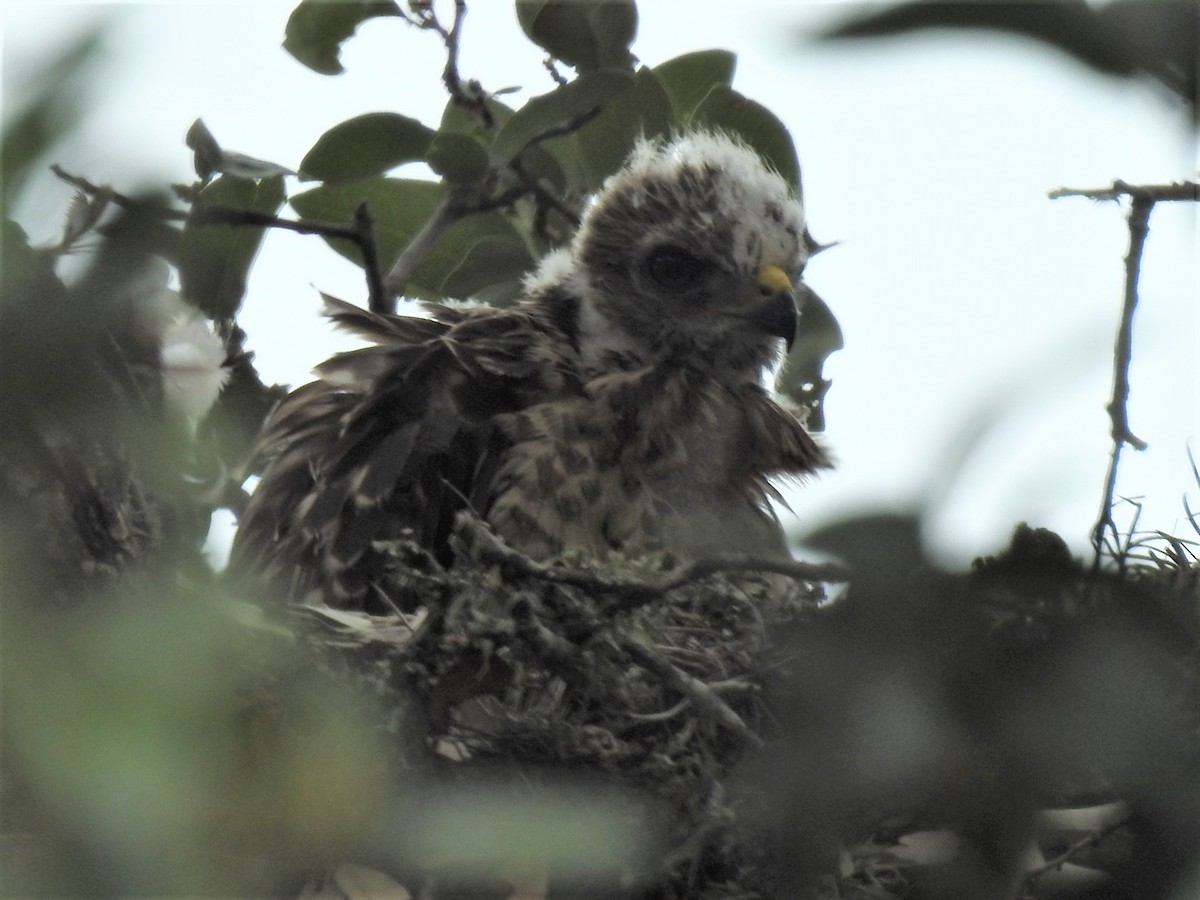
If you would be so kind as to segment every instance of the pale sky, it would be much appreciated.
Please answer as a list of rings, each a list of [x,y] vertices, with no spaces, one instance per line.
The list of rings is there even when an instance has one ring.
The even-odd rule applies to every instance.
[[[724,46],[740,56],[734,87],[772,108],[792,131],[800,154],[809,222],[818,239],[842,243],[812,262],[807,278],[841,320],[847,347],[829,360],[826,441],[839,469],[788,495],[801,529],[869,510],[929,506],[928,540],[939,557],[957,564],[1000,547],[1018,520],[1055,528],[1082,554],[1096,516],[1110,447],[1106,414],[1127,236],[1118,206],[1045,197],[1055,186],[1100,187],[1114,180],[1161,182],[1195,177],[1198,153],[1184,113],[1150,85],[1100,77],[1046,48],[1011,38],[929,34],[906,40],[832,46],[800,42],[797,30],[850,13],[849,4],[643,0],[636,54],[649,65],[690,50]],[[95,75],[83,131],[54,155],[65,168],[125,191],[194,177],[183,134],[200,116],[224,146],[295,168],[322,131],[361,112],[392,109],[435,124],[445,100],[438,78],[444,58],[437,38],[388,19],[368,22],[342,53],[348,73],[331,78],[308,71],[279,47],[292,2],[77,4],[6,1],[3,7],[4,115],[19,102],[21,83],[57,48],[99,17],[112,16],[111,54]],[[1132,430],[1151,445],[1145,453],[1126,452],[1118,490],[1145,502],[1141,526],[1199,539],[1184,518],[1182,497],[1200,509],[1200,495],[1185,454],[1196,451],[1199,400],[1195,205],[1160,204],[1151,223],[1135,337],[1130,414]],[[270,235],[255,269],[242,319],[265,379],[300,384],[337,343],[317,313],[320,290],[363,303],[361,273],[314,238],[280,232]],[[538,50],[523,39],[507,0],[474,0],[467,21],[460,69],[489,88],[521,86],[510,104],[551,89]],[[36,241],[52,239],[71,192],[47,174],[13,213]]]

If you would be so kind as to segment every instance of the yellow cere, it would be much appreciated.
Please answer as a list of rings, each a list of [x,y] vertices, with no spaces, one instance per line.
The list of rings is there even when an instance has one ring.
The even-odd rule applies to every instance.
[[[757,277],[757,283],[768,292],[772,294],[793,290],[793,285],[790,278],[779,266],[768,264],[761,268]]]

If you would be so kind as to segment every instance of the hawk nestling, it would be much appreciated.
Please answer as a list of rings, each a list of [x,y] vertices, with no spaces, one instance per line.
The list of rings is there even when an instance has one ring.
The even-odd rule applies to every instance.
[[[385,574],[386,559],[371,542],[406,536],[443,555],[456,512],[470,507],[513,547],[541,559],[571,547],[600,556],[614,550],[633,556],[666,549],[688,557],[731,551],[786,555],[782,532],[769,506],[771,476],[801,476],[828,465],[826,456],[792,411],[778,404],[762,385],[763,373],[795,336],[797,313],[793,288],[813,247],[800,204],[783,179],[746,146],[722,134],[694,133],[666,142],[643,142],[592,201],[570,246],[547,256],[527,281],[524,299],[507,309],[428,306],[431,319],[376,314],[333,300],[326,311],[338,325],[374,342],[370,347],[336,355],[316,369],[320,379],[291,392],[269,420],[260,446],[268,466],[240,521],[231,562],[298,600],[317,596],[330,605],[379,610],[375,587]]]

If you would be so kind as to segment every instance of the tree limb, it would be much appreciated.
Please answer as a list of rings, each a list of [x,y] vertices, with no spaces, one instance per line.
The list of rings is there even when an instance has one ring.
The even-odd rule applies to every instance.
[[[1200,182],[1177,182],[1169,184],[1151,185],[1133,185],[1121,180],[1115,180],[1111,186],[1106,188],[1085,189],[1059,188],[1049,192],[1049,199],[1059,199],[1071,197],[1082,197],[1094,200],[1117,200],[1124,196],[1135,197],[1142,197],[1153,202],[1164,201],[1200,201]]]

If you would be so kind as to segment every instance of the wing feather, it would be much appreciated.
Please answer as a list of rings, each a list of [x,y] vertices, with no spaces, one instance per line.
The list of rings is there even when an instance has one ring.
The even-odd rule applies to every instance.
[[[230,567],[257,587],[299,598],[317,596],[337,605],[380,611],[376,585],[387,563],[374,544],[408,534],[441,555],[456,512],[471,503],[486,504],[499,459],[508,445],[495,419],[562,390],[571,345],[554,323],[533,309],[433,309],[436,319],[381,315],[326,296],[326,313],[340,327],[372,342],[368,347],[335,355],[317,368],[318,379],[289,393],[267,421],[257,452],[266,462],[260,482],[240,520]]]

